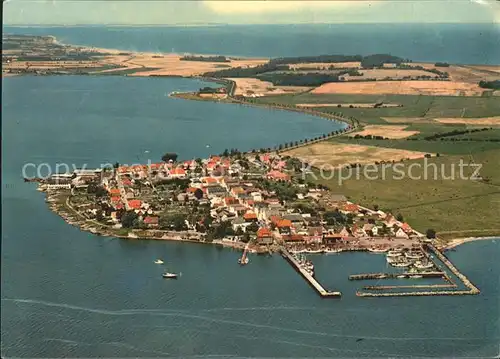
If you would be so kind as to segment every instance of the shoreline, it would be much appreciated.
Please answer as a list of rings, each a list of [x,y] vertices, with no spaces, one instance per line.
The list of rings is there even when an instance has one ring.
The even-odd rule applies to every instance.
[[[496,237],[492,236],[482,237],[473,237],[457,238],[450,241],[447,244],[442,247],[441,246],[442,250],[447,250],[454,249],[464,244],[479,241],[500,239],[500,235]]]

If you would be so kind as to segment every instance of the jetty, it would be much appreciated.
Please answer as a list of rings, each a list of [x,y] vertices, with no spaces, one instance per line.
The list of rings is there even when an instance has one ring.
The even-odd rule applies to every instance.
[[[376,292],[378,293],[362,292],[356,292],[356,296],[361,297],[393,297],[416,296],[452,296],[473,295],[479,293],[473,293],[470,291],[460,291],[448,290],[446,291],[432,291],[400,292],[392,292],[384,293]]]
[[[337,291],[329,291],[324,288],[317,280],[304,269],[290,252],[284,247],[279,247],[283,257],[292,265],[297,272],[301,274],[304,279],[313,287],[320,296],[324,298],[341,297],[341,292]]]
[[[469,289],[470,294],[479,294],[480,290],[464,275],[458,271],[458,270],[445,255],[438,250],[431,244],[427,244],[426,247],[436,255],[448,268],[456,277],[460,279],[465,286]]]
[[[397,285],[389,286],[364,286],[363,289],[368,290],[383,290],[402,289],[420,289],[427,288],[425,289],[440,288],[454,288],[458,287],[454,284],[432,284],[430,285],[405,285],[395,286]]]
[[[447,276],[445,272],[431,272],[411,273],[406,272],[402,273],[369,273],[350,275],[348,280],[364,280],[383,279],[406,278],[412,278],[416,276],[421,276],[424,278],[446,278]]]

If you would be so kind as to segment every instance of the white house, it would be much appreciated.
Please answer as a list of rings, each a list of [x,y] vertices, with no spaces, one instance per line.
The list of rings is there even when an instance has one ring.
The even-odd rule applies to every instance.
[[[395,236],[398,238],[404,238],[408,239],[409,237],[407,233],[405,233],[405,231],[401,228],[400,228],[396,231]]]

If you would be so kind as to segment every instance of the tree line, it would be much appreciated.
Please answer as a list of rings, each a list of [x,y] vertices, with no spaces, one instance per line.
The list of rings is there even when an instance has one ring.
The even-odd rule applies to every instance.
[[[180,60],[186,61],[190,61],[211,62],[222,62],[226,63],[231,61],[225,57],[221,55],[215,56],[197,56],[187,55],[182,57],[181,56]]]
[[[493,81],[480,81],[479,84],[480,87],[483,88],[496,90],[500,90],[500,80],[497,80]]]
[[[455,130],[447,132],[434,134],[433,135],[424,137],[424,140],[428,140],[428,141],[442,138],[455,136],[477,132],[486,131],[491,129],[489,128],[480,128],[478,129],[477,129]]]

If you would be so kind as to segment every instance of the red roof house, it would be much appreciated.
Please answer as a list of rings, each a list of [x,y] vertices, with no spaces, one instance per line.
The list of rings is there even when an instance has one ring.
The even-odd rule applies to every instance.
[[[133,209],[140,209],[142,205],[142,201],[140,200],[135,199],[133,200],[129,200],[128,202],[128,206]]]
[[[143,221],[146,225],[151,226],[158,226],[159,218],[155,216],[146,216]]]
[[[267,178],[270,179],[275,180],[288,181],[290,180],[290,176],[289,175],[279,171],[275,170],[274,170],[267,173]]]

